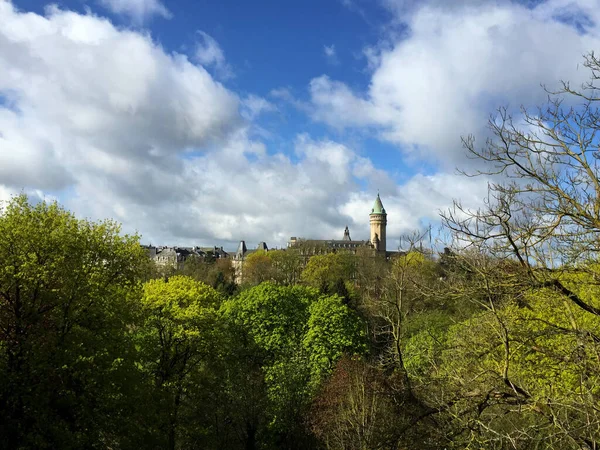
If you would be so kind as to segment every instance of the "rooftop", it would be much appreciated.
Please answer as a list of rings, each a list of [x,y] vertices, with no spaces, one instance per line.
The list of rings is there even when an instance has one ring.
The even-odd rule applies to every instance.
[[[386,214],[385,208],[383,206],[380,197],[379,193],[378,192],[373,208],[371,212],[371,215],[376,214]]]

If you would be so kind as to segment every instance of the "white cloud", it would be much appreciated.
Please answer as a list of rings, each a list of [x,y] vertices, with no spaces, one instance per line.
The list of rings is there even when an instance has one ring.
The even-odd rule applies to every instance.
[[[312,112],[313,119],[325,122],[334,127],[339,128],[357,126],[361,126],[376,125],[380,123],[376,116],[378,112],[377,108],[369,99],[361,98],[355,93],[351,91],[346,84],[332,80],[327,76],[323,75],[310,81],[309,88],[311,101],[315,108]]]
[[[542,103],[546,96],[539,83],[555,86],[560,79],[572,80],[576,84],[586,79],[589,74],[581,67],[582,55],[600,47],[600,20],[591,0],[572,2],[561,0],[548,2],[532,9],[510,2],[465,1],[461,2],[389,2],[406,9],[399,8],[410,27],[409,34],[376,57],[370,51],[370,60],[375,67],[368,90],[365,94],[353,92],[347,85],[324,76],[312,80],[309,89],[314,110],[313,119],[325,122],[337,128],[358,126],[377,127],[382,138],[397,144],[407,153],[439,162],[451,167],[464,162],[460,136],[474,133],[483,136],[488,115],[498,106],[507,105],[512,108]],[[572,23],[595,13],[592,21],[587,21],[586,33]]]
[[[334,57],[336,56],[335,45],[334,46],[333,44],[329,46],[325,45],[324,48],[324,52],[327,57]]]
[[[0,208],[4,206],[3,203],[9,201],[13,196],[18,195],[19,192],[13,189],[0,185]]]
[[[409,234],[417,230],[422,230],[430,223],[439,222],[439,213],[446,210],[451,206],[454,199],[461,198],[464,205],[474,208],[482,205],[482,198],[487,190],[487,180],[480,178],[468,178],[458,175],[440,173],[428,176],[417,174],[401,186],[385,184],[381,190],[381,197],[388,216],[387,236],[388,242],[388,250],[394,250],[398,248],[401,236]],[[340,209],[342,213],[355,218],[355,225],[358,230],[369,230],[369,213],[373,205],[373,194],[364,192],[354,192],[349,197],[347,201]],[[365,236],[363,231],[361,239]]]
[[[0,108],[0,199],[24,189],[38,199],[56,195],[80,216],[95,218],[111,217],[123,223],[125,231],[141,231],[145,242],[169,244],[224,244],[231,249],[240,238],[252,245],[264,240],[270,245],[283,245],[291,235],[324,238],[340,237],[347,223],[356,239],[368,239],[368,214],[378,187],[390,214],[390,233],[397,234],[419,224],[419,217],[435,217],[439,206],[448,202],[454,193],[474,192],[472,182],[416,177],[401,187],[355,148],[326,139],[315,140],[304,134],[290,144],[294,150],[291,157],[267,147],[251,135],[252,119],[275,108],[270,102],[251,94],[241,99],[214,80],[202,66],[194,65],[183,55],[167,53],[146,34],[115,28],[108,20],[53,8],[45,16],[17,12],[10,3],[0,2],[0,95],[7,100]],[[371,108],[371,99],[358,99],[349,92],[348,101]],[[315,88],[344,87],[324,78]]]
[[[268,101],[264,98],[253,94],[250,94],[242,100],[242,115],[247,119],[251,121],[258,117],[260,115],[265,113],[277,111],[277,107],[272,103]]]
[[[11,108],[0,109],[0,183],[18,189],[29,187],[50,190],[59,190],[78,185],[89,179],[105,179],[107,187],[127,197],[156,202],[171,198],[169,171],[178,172],[184,164],[177,158],[188,150],[212,145],[226,136],[241,123],[238,98],[218,83],[201,67],[193,65],[184,55],[167,54],[146,35],[117,29],[105,19],[52,8],[47,17],[17,12],[9,2],[0,2],[0,93],[11,98]],[[145,177],[154,175],[154,167],[163,172],[155,184]]]
[[[165,6],[158,0],[98,0],[102,5],[114,13],[131,17],[139,25],[151,17],[157,15],[166,18],[171,18],[171,14]]]
[[[180,171],[169,180],[167,172],[158,167],[129,168],[126,176],[86,178],[81,180],[77,190],[77,197],[70,201],[70,206],[83,214],[94,217],[112,216],[126,224],[129,229],[143,230],[145,242],[162,242],[184,244],[221,242],[231,249],[238,240],[245,239],[250,244],[265,240],[271,246],[284,245],[291,235],[310,237],[329,238],[341,235],[346,224],[362,224],[354,228],[355,235],[368,239],[368,227],[362,227],[370,207],[355,216],[344,213],[344,206],[358,187],[359,180],[370,186],[384,184],[387,175],[373,168],[370,162],[342,144],[330,141],[314,141],[306,135],[298,136],[295,145],[295,159],[280,153],[269,154],[261,143],[250,139],[246,128],[235,133],[218,149],[186,160]],[[125,194],[136,188],[155,190],[164,182],[160,190],[173,193],[168,202],[156,203],[150,197],[146,203],[143,193],[137,192],[134,198]],[[356,169],[366,163],[369,168],[361,172]],[[370,198],[374,198],[374,189],[370,187]]]
[[[334,44],[330,45],[324,45],[323,49],[324,53],[325,56],[328,61],[329,62],[333,64],[338,64],[339,62]]]
[[[294,98],[289,88],[283,87],[279,87],[281,88],[276,88],[271,90],[269,94],[271,96],[274,98],[279,99],[286,101],[290,101],[294,99]]]
[[[479,7],[484,5],[497,6],[510,4],[512,0],[455,0],[451,1],[443,0],[381,0],[381,4],[392,13],[395,20],[403,22],[409,22],[414,15],[419,12],[419,10],[425,6],[445,12],[451,11],[462,10],[469,8]]]
[[[233,72],[230,66],[226,61],[224,52],[216,40],[208,34],[202,31],[198,31],[198,35],[200,38],[196,45],[195,58],[199,63],[206,67],[213,67],[217,73],[221,78],[226,79],[233,77]]]
[[[399,187],[382,171],[374,168],[370,160],[357,154],[345,145],[327,140],[316,141],[305,135],[298,136],[295,143],[295,159],[279,153],[269,154],[260,143],[250,140],[246,129],[233,134],[222,148],[188,160],[171,187],[180,199],[153,207],[139,202],[130,202],[113,189],[109,189],[94,203],[87,201],[90,196],[97,196],[97,180],[88,180],[79,190],[79,197],[71,203],[76,210],[83,211],[94,217],[103,217],[109,213],[132,228],[144,230],[144,242],[185,244],[221,242],[231,249],[242,238],[251,246],[265,240],[270,246],[283,246],[290,236],[330,239],[343,236],[344,226],[349,225],[354,239],[369,239],[369,215],[376,192],[376,187],[381,187],[381,194],[389,216],[389,249],[396,248],[401,234],[423,227],[422,220],[436,220],[439,210],[450,206],[453,196],[462,196],[468,205],[477,205],[486,187],[485,181],[445,175],[417,176]],[[366,184],[362,192],[358,183]]]

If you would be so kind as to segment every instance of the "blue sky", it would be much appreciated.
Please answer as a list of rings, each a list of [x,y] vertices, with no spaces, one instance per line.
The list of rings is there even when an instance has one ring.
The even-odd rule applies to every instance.
[[[588,75],[581,67],[582,55],[600,48],[600,15],[597,0],[554,0],[517,2],[506,0],[387,0],[235,1],[83,0],[52,3],[34,0],[0,1],[0,123],[0,200],[23,191],[36,198],[57,199],[80,216],[95,219],[110,217],[122,223],[124,231],[141,233],[143,242],[174,245],[213,244],[234,248],[238,240],[280,246],[291,236],[339,239],[347,223],[354,239],[368,238],[368,213],[378,189],[389,214],[388,249],[396,248],[401,235],[438,222],[438,214],[456,199],[476,208],[485,194],[487,179],[466,179],[456,174],[456,168],[470,168],[473,162],[466,159],[459,138],[469,133],[485,140],[487,119],[497,106],[507,106],[517,114],[520,104],[531,108],[545,99],[540,83],[554,84],[562,78],[582,83]]]

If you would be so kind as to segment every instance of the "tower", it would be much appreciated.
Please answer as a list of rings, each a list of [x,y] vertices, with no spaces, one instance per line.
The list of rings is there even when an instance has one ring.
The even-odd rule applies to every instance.
[[[386,236],[387,214],[382,204],[380,197],[378,193],[372,210],[370,214],[370,241],[377,252],[385,255],[386,249]]]
[[[351,241],[351,236],[350,238],[349,229],[347,225],[344,231],[343,241]]]

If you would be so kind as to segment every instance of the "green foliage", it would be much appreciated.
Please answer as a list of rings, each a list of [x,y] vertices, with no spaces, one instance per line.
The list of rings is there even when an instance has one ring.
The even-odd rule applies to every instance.
[[[237,287],[234,281],[235,273],[230,260],[226,259],[216,258],[209,252],[204,258],[198,257],[189,257],[181,269],[175,270],[168,269],[167,273],[160,273],[152,278],[159,278],[163,276],[183,275],[204,283],[209,285],[225,296],[230,297],[236,292]]]
[[[271,262],[273,280],[276,284],[287,285],[295,285],[299,280],[302,269],[302,259],[299,250],[294,248],[290,248],[283,250],[270,250],[267,254]]]
[[[258,286],[243,291],[236,299],[224,303],[224,313],[236,323],[244,327],[258,347],[266,351],[272,357],[283,355],[294,348],[303,336],[308,318],[308,305],[319,297],[318,291],[298,286],[290,287],[282,287],[269,283],[263,283]]]
[[[130,434],[132,440],[141,436],[124,418],[135,417],[138,412],[131,402],[137,394],[138,373],[135,367],[135,350],[131,344],[129,324],[136,319],[140,281],[147,258],[139,245],[137,237],[122,236],[116,223],[79,220],[56,204],[39,203],[34,206],[22,195],[13,199],[1,210],[0,219],[0,375],[0,431],[3,437],[3,444],[9,448],[94,448],[109,445],[117,436]]]
[[[298,250],[293,248],[284,250],[271,250],[267,252],[259,250],[249,254],[243,263],[243,283],[247,286],[253,286],[268,281],[281,285],[292,285],[296,283],[299,278],[302,265],[302,260]]]
[[[243,283],[247,285],[254,285],[259,284],[265,281],[271,281],[274,277],[274,272],[271,259],[268,255],[268,252],[261,250],[257,250],[246,257],[243,263]]]
[[[247,259],[254,282],[269,280],[233,295],[232,271],[228,261],[191,260],[180,271],[142,283],[148,276],[148,260],[136,237],[122,236],[116,223],[80,221],[54,203],[30,205],[24,196],[13,199],[0,215],[0,427],[4,440],[0,448],[315,448],[315,435],[329,448],[466,448],[581,448],[600,439],[599,389],[600,317],[572,303],[570,294],[593,307],[600,307],[600,290],[595,275],[598,271],[596,262],[555,270],[562,290],[551,284],[533,287],[524,283],[522,269],[511,260],[468,252],[446,253],[439,263],[418,252],[401,255],[389,262],[370,256],[345,253],[317,255],[310,260],[299,279],[301,257],[298,251],[256,252]]]
[[[197,370],[201,363],[210,361],[219,350],[223,339],[219,327],[217,312],[222,300],[220,294],[211,287],[185,276],[175,276],[168,279],[151,280],[145,284],[141,303],[145,321],[139,332],[139,342],[145,368],[153,377],[160,409],[157,414],[163,417],[159,422],[159,426],[167,431],[164,436],[168,448],[175,448],[178,439],[177,432],[183,417],[187,414],[194,399],[190,394],[199,374]]]
[[[145,346],[150,354],[157,354],[152,360],[158,364],[155,371],[160,383],[165,382],[186,369],[185,365],[194,364],[196,359],[206,355],[213,347],[216,333],[217,311],[222,300],[221,295],[211,287],[185,276],[175,276],[166,280],[162,279],[152,280],[145,284],[141,303],[146,322],[141,330]],[[182,363],[183,367],[177,365]]]
[[[521,446],[545,444],[552,448],[579,448],[579,441],[598,439],[600,431],[596,425],[596,404],[599,393],[600,374],[598,370],[600,319],[594,315],[569,305],[563,296],[551,289],[538,289],[525,295],[517,301],[506,302],[503,306],[480,313],[467,320],[449,327],[444,341],[438,334],[432,347],[433,357],[423,363],[424,348],[412,349],[419,341],[409,342],[408,350],[415,355],[409,359],[413,373],[443,387],[446,394],[461,399],[453,405],[452,411],[463,411],[462,415],[456,417],[464,430],[477,424],[464,439],[468,441],[475,439],[488,447],[501,436],[506,442],[513,442]],[[579,286],[595,293],[595,287]],[[586,277],[583,272],[574,278]],[[427,367],[431,374],[427,378]]]
[[[301,278],[303,282],[311,286],[319,288],[319,287],[333,285],[338,279],[347,280],[353,279],[355,274],[356,256],[349,252],[338,252],[336,253],[329,253],[321,255],[315,255],[311,257],[302,272]]]
[[[321,381],[322,377],[330,372],[335,364],[344,353],[351,353],[364,354],[367,348],[364,325],[355,313],[347,307],[341,297],[335,295],[320,298],[317,302],[310,303],[309,310],[308,329],[303,340],[303,345],[309,355],[312,377],[315,384]]]
[[[261,357],[260,365],[265,374],[271,414],[271,428],[280,433],[290,433],[298,424],[299,416],[304,410],[321,378],[328,373],[344,351],[351,353],[360,353],[365,351],[364,334],[360,319],[336,296],[324,296],[313,288],[298,286],[288,287],[264,283],[241,293],[239,297],[224,304],[223,313],[234,325],[243,331]]]
[[[446,332],[453,322],[451,315],[446,311],[433,310],[422,313],[412,317],[406,331],[408,336],[404,343],[403,348],[404,364],[409,376],[415,381],[426,382],[439,365],[442,352],[446,347]]]

